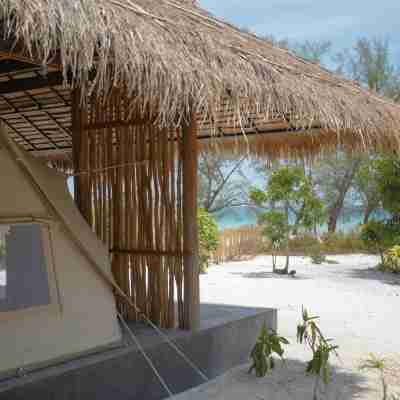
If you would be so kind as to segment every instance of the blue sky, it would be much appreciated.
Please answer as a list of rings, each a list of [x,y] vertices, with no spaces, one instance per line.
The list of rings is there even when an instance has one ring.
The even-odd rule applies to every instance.
[[[378,1],[368,0],[246,0],[200,0],[200,4],[215,15],[242,27],[247,27],[257,34],[272,34],[278,38],[287,38],[294,41],[315,40],[330,40],[333,44],[335,50],[350,47],[357,38],[375,36],[389,39],[392,49],[393,61],[400,66],[400,0],[382,0]]]

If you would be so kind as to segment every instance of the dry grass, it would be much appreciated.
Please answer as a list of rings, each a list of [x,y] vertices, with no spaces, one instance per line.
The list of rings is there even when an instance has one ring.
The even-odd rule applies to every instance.
[[[242,141],[245,149],[278,157],[290,153],[295,156],[308,155],[339,145],[354,151],[354,143],[361,149],[384,146],[398,149],[399,142],[400,112],[398,107],[353,83],[339,78],[315,64],[304,60],[215,18],[190,0],[95,0],[73,1],[51,0],[3,0],[0,5],[3,37],[25,46],[25,54],[41,63],[59,63],[66,77],[70,72],[73,85],[85,88],[85,92],[106,93],[114,86],[126,86],[132,100],[132,109],[146,117],[151,109],[156,122],[161,127],[178,125],[194,109],[203,121],[209,121],[212,133],[218,134],[218,116],[229,116],[235,126],[248,126],[248,120],[255,114],[268,121],[272,119],[290,120],[289,131],[305,131],[295,134],[256,137],[248,142]],[[92,83],[88,78],[93,68],[97,69]],[[318,127],[315,133],[306,131],[311,127]]]

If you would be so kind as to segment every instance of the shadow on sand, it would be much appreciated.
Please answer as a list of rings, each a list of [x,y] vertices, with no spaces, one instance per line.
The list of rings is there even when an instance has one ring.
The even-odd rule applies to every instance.
[[[400,276],[389,272],[382,272],[373,267],[368,269],[351,269],[346,271],[345,273],[347,277],[359,279],[377,280],[385,284],[391,285],[400,286]]]
[[[276,273],[274,273],[270,271],[260,271],[258,272],[232,272],[229,274],[240,276],[244,278],[253,279],[269,279],[298,280],[302,280],[311,279],[308,277],[302,276],[297,274],[293,276],[289,275],[284,275]]]
[[[177,396],[175,400],[221,400],[225,399],[238,400],[248,399],[289,400],[309,400],[313,399],[314,377],[305,375],[306,363],[296,359],[289,359],[282,365],[278,362],[274,371],[263,378],[258,378],[253,374],[248,374],[248,365],[243,365],[232,370],[228,373],[198,387]],[[369,391],[374,392],[374,388],[368,387],[368,379],[360,373],[332,367],[332,378],[330,384],[325,387],[321,386],[319,398],[326,400],[348,400],[358,398]],[[372,398],[379,398],[378,393],[373,393]]]

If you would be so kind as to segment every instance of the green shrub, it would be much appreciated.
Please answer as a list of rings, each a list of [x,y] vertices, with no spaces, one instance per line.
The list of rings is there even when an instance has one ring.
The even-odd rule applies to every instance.
[[[275,367],[275,361],[273,355],[276,354],[283,360],[284,348],[281,346],[290,344],[286,338],[279,336],[274,331],[269,331],[265,322],[264,321],[260,333],[256,343],[252,350],[251,354],[252,364],[249,370],[250,374],[254,369],[257,377],[263,377]]]
[[[389,220],[390,221],[372,221],[367,224],[363,225],[360,236],[363,242],[369,251],[380,254],[382,263],[383,266],[385,263],[384,258],[384,254],[386,250],[394,246],[400,242],[400,225],[398,222]]]
[[[306,373],[314,376],[315,378],[313,392],[313,399],[316,400],[319,398],[318,394],[321,379],[326,386],[330,381],[331,375],[329,360],[332,354],[338,356],[337,350],[338,346],[333,344],[331,339],[326,339],[317,323],[319,316],[310,316],[307,309],[303,308],[302,313],[302,321],[298,324],[297,331],[297,342],[301,344],[305,344],[312,353],[312,359],[307,364]]]
[[[319,244],[319,242],[317,238],[313,235],[305,233],[301,234],[299,234],[294,237],[290,238],[289,245],[290,251],[295,252],[302,252],[307,254],[308,249],[312,247],[320,245]]]
[[[216,250],[218,246],[218,237],[219,239],[218,227],[215,219],[208,212],[203,209],[199,209],[198,214],[199,243],[199,265],[200,273],[206,273],[210,260],[212,252]]]
[[[307,252],[307,254],[310,258],[312,263],[314,264],[318,264],[318,265],[323,263],[326,262],[326,257],[322,250],[322,246],[320,244],[316,244],[312,246],[311,246]]]
[[[396,245],[387,250],[384,255],[383,260],[384,260],[380,267],[381,270],[394,273],[400,273],[400,245]]]
[[[328,253],[350,253],[361,252],[365,251],[365,246],[358,233],[356,232],[350,232],[348,233],[333,233],[327,234],[322,237],[322,248],[323,252]]]

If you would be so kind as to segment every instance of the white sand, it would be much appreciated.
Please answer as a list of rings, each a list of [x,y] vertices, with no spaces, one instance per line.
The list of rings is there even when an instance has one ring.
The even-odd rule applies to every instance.
[[[238,368],[202,387],[183,395],[181,399],[226,399],[233,400],[256,399],[297,399],[311,400],[312,379],[303,375],[304,363],[309,356],[300,345],[295,344],[296,325],[300,317],[302,305],[321,317],[320,324],[325,335],[334,339],[340,347],[339,352],[342,359],[334,361],[335,370],[332,382],[324,399],[381,399],[378,382],[374,374],[361,373],[358,369],[359,362],[371,352],[395,360],[400,352],[400,277],[371,270],[379,261],[377,257],[364,255],[329,256],[339,264],[312,265],[308,258],[292,257],[291,268],[297,271],[296,278],[285,277],[271,274],[271,257],[258,257],[249,261],[227,263],[223,265],[211,267],[208,274],[201,277],[201,301],[207,303],[226,304],[259,307],[273,307],[278,309],[279,334],[287,337],[292,343],[287,350],[288,362],[286,368],[278,368],[272,375],[262,380],[247,374],[247,365]],[[400,388],[393,386],[400,376],[396,374],[388,378],[394,390],[400,393]]]
[[[6,271],[2,270],[0,270],[0,286],[5,286],[6,284]]]

